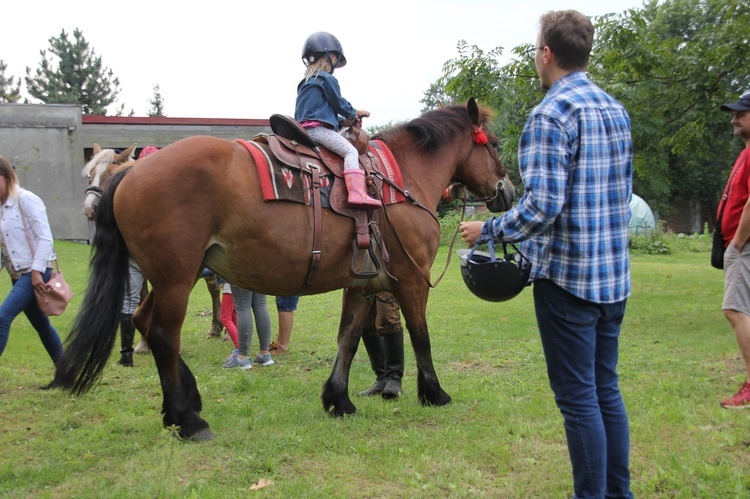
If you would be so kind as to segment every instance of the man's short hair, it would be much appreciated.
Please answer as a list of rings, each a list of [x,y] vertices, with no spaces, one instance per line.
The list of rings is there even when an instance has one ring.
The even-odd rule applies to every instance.
[[[542,41],[553,53],[560,68],[567,70],[585,69],[588,63],[593,44],[594,29],[593,25],[588,17],[575,10],[567,10],[565,11],[552,11],[543,15],[540,20]]]

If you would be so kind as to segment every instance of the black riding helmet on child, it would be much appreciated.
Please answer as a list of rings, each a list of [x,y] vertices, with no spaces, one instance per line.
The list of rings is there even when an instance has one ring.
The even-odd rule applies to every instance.
[[[340,68],[345,66],[347,61],[340,43],[335,36],[327,32],[320,31],[309,36],[303,45],[302,56],[303,63],[307,66],[315,62],[324,56],[328,59],[332,74],[335,68]],[[331,59],[330,54],[336,54],[336,64]]]

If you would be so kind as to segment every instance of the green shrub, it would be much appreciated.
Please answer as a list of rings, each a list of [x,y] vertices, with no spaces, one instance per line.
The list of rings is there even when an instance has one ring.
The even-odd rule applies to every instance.
[[[665,230],[661,222],[657,229],[644,234],[632,235],[630,239],[630,250],[632,254],[644,254],[665,255],[673,253],[689,253],[710,252],[712,237],[707,225],[705,225],[702,233],[687,234],[679,233],[675,233],[670,230]]]
[[[633,254],[642,254],[667,255],[671,253],[671,241],[672,237],[662,229],[661,223],[657,229],[639,234],[631,234],[630,239],[630,252]]]

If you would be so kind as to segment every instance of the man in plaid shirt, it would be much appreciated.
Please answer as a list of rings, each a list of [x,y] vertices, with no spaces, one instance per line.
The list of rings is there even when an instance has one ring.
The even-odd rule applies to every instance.
[[[533,262],[531,274],[536,313],[551,387],[562,414],[573,472],[575,497],[630,497],[629,451],[630,443],[628,418],[617,381],[618,339],[630,286],[628,247],[629,203],[632,191],[632,145],[629,115],[621,105],[588,79],[585,72],[593,42],[594,29],[589,19],[575,10],[545,13],[534,50],[536,66],[542,88],[548,91],[544,99],[532,112],[520,137],[519,166],[526,192],[517,205],[501,217],[482,222],[462,223],[460,230],[465,241],[471,246],[478,241],[521,242],[521,252]]]

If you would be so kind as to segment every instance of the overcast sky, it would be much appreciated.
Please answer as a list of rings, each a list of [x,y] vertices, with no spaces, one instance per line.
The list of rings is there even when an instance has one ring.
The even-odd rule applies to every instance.
[[[443,63],[458,56],[457,45],[460,39],[487,52],[501,46],[505,64],[513,47],[535,41],[539,16],[549,10],[576,9],[590,17],[642,7],[642,0],[455,0],[374,0],[370,2],[327,0],[163,1],[42,0],[30,3],[23,1],[3,2],[3,27],[0,31],[0,57],[7,65],[5,76],[26,77],[26,66],[35,71],[42,59],[39,51],[49,49],[49,38],[59,36],[63,28],[72,40],[73,30],[78,27],[103,63],[120,81],[118,104],[125,103],[125,115],[133,110],[136,116],[147,116],[155,85],[159,84],[167,117],[266,118],[275,113],[293,115],[296,87],[305,70],[300,55],[306,36],[316,31],[330,31],[341,41],[349,64],[336,72],[345,98],[356,108],[369,110],[373,116],[364,125],[382,125],[418,117],[424,92],[441,75]]]

